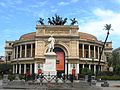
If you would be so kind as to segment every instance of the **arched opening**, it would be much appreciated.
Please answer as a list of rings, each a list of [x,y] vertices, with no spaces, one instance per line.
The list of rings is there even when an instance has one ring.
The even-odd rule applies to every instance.
[[[56,47],[55,46],[54,51],[57,55],[56,65],[57,75],[60,76],[64,73],[65,73],[65,52],[63,51],[64,50],[58,47]]]

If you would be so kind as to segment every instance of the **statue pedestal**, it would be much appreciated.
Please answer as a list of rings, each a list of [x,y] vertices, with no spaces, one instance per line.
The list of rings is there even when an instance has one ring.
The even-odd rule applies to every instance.
[[[45,61],[44,66],[43,64],[43,69],[44,75],[56,75],[57,71],[56,73],[56,53],[52,52],[49,52],[44,54],[46,60]]]

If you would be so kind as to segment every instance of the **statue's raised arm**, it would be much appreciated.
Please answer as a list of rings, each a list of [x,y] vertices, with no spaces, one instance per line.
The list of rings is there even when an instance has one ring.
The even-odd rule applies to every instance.
[[[48,52],[53,52],[55,40],[52,35],[48,38]]]

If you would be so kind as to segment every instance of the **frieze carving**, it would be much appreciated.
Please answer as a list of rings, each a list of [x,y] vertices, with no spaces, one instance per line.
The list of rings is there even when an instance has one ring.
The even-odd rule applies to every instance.
[[[78,29],[78,26],[67,26],[69,25],[61,26],[60,25],[58,26],[52,25],[54,26],[45,25],[43,26],[39,25],[38,27],[37,25],[37,30],[36,34],[37,36],[42,35],[48,35],[52,34],[57,35],[71,35],[72,33],[72,36],[74,32],[74,36],[76,34],[77,36],[78,32],[77,34],[78,30],[77,32]]]
[[[45,34],[54,34],[52,33],[57,34],[69,34],[69,30],[47,30],[46,29]]]

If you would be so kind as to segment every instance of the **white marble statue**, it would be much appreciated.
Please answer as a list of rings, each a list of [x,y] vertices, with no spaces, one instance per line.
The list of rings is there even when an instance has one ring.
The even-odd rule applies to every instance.
[[[48,38],[49,45],[48,43],[48,52],[53,52],[55,40],[52,35]]]

